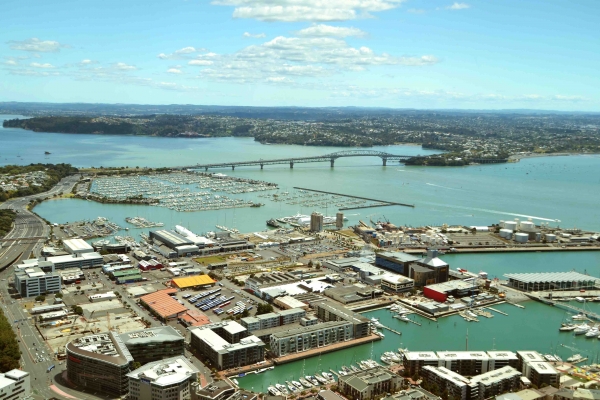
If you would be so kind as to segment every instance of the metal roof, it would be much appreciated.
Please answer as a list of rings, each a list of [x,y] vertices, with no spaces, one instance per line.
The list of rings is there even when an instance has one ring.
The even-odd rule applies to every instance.
[[[526,283],[555,282],[579,282],[584,281],[586,282],[599,280],[599,278],[571,271],[569,272],[559,272],[537,273],[523,273],[505,274],[504,277]]]

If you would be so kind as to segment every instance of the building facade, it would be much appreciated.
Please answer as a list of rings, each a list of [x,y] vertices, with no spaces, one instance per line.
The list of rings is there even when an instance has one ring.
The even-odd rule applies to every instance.
[[[277,357],[323,347],[333,344],[346,341],[353,339],[353,324],[347,321],[331,321],[315,325],[300,327],[284,331],[273,333],[270,337],[270,349]]]
[[[358,400],[368,400],[384,396],[388,393],[393,393],[400,389],[403,379],[399,376],[382,367],[376,367],[362,371],[350,373],[344,376],[340,376],[338,382],[338,389],[346,398]]]
[[[72,341],[66,345],[67,363],[67,377],[74,384],[83,389],[119,396],[126,394],[129,390],[129,380],[127,375],[130,371],[134,360],[124,343],[116,333],[110,331],[105,333],[87,336]]]
[[[206,357],[211,363],[215,367],[219,369],[226,369],[243,366],[259,362],[264,361],[265,349],[265,343],[255,336],[251,335],[240,338],[238,342],[228,342],[225,337],[233,338],[240,337],[235,334],[227,333],[223,326],[227,323],[216,323],[197,327],[189,328],[191,335],[191,345],[192,349]]]
[[[14,280],[14,285],[16,289],[22,297],[33,297],[47,293],[58,293],[61,289],[61,276],[53,271],[48,273],[43,271],[40,268],[36,267],[35,268],[15,269]]]
[[[350,322],[353,326],[353,338],[355,339],[365,337],[371,335],[370,324],[370,320],[359,314],[355,313],[347,308],[330,302],[321,302],[313,305],[316,310],[317,317],[322,321],[326,322],[333,321],[345,321]]]
[[[135,361],[143,364],[184,355],[185,338],[174,328],[169,325],[125,333],[119,335]]]
[[[198,381],[198,369],[184,357],[175,357],[149,363],[131,372],[127,376],[129,379],[129,390],[128,399],[133,400],[187,400],[191,398],[191,384]]]
[[[13,369],[4,373],[0,373],[0,399],[5,400],[21,400],[29,397],[31,393],[31,387],[30,376],[28,372],[17,369]]]

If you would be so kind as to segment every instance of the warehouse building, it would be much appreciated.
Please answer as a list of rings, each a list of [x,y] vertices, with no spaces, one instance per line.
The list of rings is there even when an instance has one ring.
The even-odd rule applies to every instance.
[[[582,274],[572,271],[568,272],[532,273],[522,273],[504,274],[508,279],[508,285],[516,289],[529,292],[534,291],[569,290],[596,289],[599,279],[591,276]]]
[[[83,389],[118,396],[123,396],[129,392],[129,379],[127,375],[134,360],[127,348],[116,332],[110,332],[82,337],[68,343],[66,347],[67,359],[67,376],[69,381]]]
[[[174,357],[163,360],[149,363],[127,374],[129,381],[129,390],[128,399],[133,400],[181,400],[190,399],[191,395],[191,384],[198,381],[198,376],[199,370],[189,361],[184,357]]]
[[[65,285],[73,283],[80,281],[85,280],[85,275],[80,268],[69,268],[57,271],[56,271],[61,277],[62,283]]]
[[[192,276],[172,279],[172,286],[182,289],[193,288],[206,288],[214,286],[216,282],[211,278],[207,275],[196,275]]]
[[[164,245],[173,250],[178,247],[182,246],[186,246],[193,245],[193,242],[185,237],[173,231],[167,230],[159,230],[155,231],[149,231],[149,238],[156,244],[160,244]]]
[[[177,330],[168,325],[119,334],[120,338],[127,348],[135,361],[141,363],[142,365],[147,363],[184,355],[184,338]]]
[[[130,269],[126,270],[114,271],[112,274],[117,284],[122,284],[138,282],[143,280],[140,270],[136,269]]]
[[[140,297],[140,303],[145,306],[162,321],[176,320],[189,310],[170,295],[179,291],[176,289],[165,289]]]
[[[468,281],[458,280],[455,280],[446,282],[429,285],[423,288],[423,296],[441,303],[445,302],[449,296],[456,298],[461,298],[467,296],[475,295],[479,293],[479,289],[477,285],[475,285],[473,280]]]
[[[401,275],[395,274],[391,274],[387,273],[381,277],[381,287],[384,291],[388,292],[397,293],[409,291],[413,289],[415,284],[413,279]]]
[[[384,293],[384,291],[373,287],[361,284],[355,284],[357,285],[340,286],[329,288],[324,290],[323,294],[328,297],[344,305],[376,298],[381,297]]]
[[[109,291],[109,292],[89,295],[88,298],[90,302],[97,302],[106,301],[114,299],[116,299],[116,295],[113,291]]]
[[[14,278],[14,285],[16,289],[22,297],[34,297],[46,293],[58,293],[61,289],[61,276],[55,272],[50,272],[46,273],[39,268],[29,268],[23,269],[19,268],[15,269]]]
[[[385,269],[393,271],[408,277],[409,275],[409,264],[416,262],[419,258],[404,252],[380,252],[376,254],[375,265]]]
[[[86,253],[93,253],[94,251],[93,247],[84,240],[82,239],[66,239],[62,241],[64,249],[69,253],[75,255],[80,255]]]
[[[89,252],[91,253],[74,254],[50,257],[45,257],[45,260],[53,263],[55,270],[59,270],[69,268],[76,268],[85,269],[101,267],[104,263],[103,258],[99,253],[95,252]]]

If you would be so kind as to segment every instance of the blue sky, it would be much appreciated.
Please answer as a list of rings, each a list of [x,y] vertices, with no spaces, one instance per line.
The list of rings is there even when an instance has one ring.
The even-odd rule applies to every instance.
[[[28,101],[169,104],[177,103],[264,106],[344,106],[487,109],[527,108],[538,109],[600,111],[600,32],[597,22],[600,0],[561,1],[557,0],[222,0],[104,0],[100,2],[73,0],[4,0],[4,16],[0,33],[0,101]]]

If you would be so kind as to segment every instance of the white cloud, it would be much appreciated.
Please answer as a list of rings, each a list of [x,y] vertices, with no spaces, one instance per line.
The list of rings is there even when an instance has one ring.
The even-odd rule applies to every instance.
[[[18,65],[18,62],[12,59],[10,59],[4,62],[5,65],[14,66]]]
[[[157,58],[164,59],[172,59],[183,58],[188,55],[199,52],[203,51],[206,49],[191,47],[193,46],[189,46],[178,50],[170,54],[160,53]]]
[[[34,62],[30,64],[31,67],[36,68],[44,68],[42,69],[54,68],[54,66],[52,64],[48,63],[40,63]]]
[[[56,41],[43,41],[37,38],[31,38],[26,40],[20,41],[9,41],[9,47],[14,50],[28,51],[33,52],[58,52],[61,48],[68,47],[67,45],[63,45]]]
[[[176,74],[180,74],[184,73],[179,69],[175,68],[171,68],[167,70],[167,73]]]
[[[212,4],[235,7],[233,13],[233,18],[249,18],[264,21],[281,21],[286,22],[309,21],[341,21],[372,17],[370,13],[385,11],[398,7],[404,0],[276,0],[213,0]]]
[[[114,66],[117,70],[122,71],[128,71],[137,70],[137,67],[133,65],[129,65],[125,63],[121,62],[119,62],[114,65]]]
[[[412,9],[408,9],[407,12],[415,14],[422,14],[426,13],[426,11],[425,9],[421,9],[411,8]]]
[[[266,33],[252,34],[248,32],[244,32],[242,36],[245,38],[264,38],[266,37]]]
[[[296,35],[303,37],[336,37],[340,38],[349,37],[361,37],[366,36],[366,32],[354,27],[339,27],[322,24],[316,24],[309,27],[296,32]]]
[[[208,66],[213,64],[214,62],[210,60],[192,60],[188,62],[188,65],[197,66]]]
[[[453,4],[447,7],[446,8],[446,9],[455,10],[459,10],[466,9],[470,8],[470,5],[466,3],[464,3],[454,2]]]
[[[85,59],[80,62],[81,65],[88,65],[93,63],[93,61],[89,59]]]
[[[286,37],[280,36],[263,43],[249,46],[230,54],[217,54],[210,52],[197,55],[195,59],[189,61],[188,65],[199,67],[198,77],[203,79],[244,83],[252,82],[257,83],[263,82],[298,84],[307,85],[307,80],[352,72],[359,73],[372,67],[381,66],[426,66],[438,63],[438,59],[431,55],[413,56],[409,55],[399,56],[376,52],[366,46],[352,47],[343,38],[326,36]],[[328,34],[340,36],[360,33],[354,30],[340,31],[333,27],[316,26],[315,30],[303,31],[303,35],[323,35]],[[298,77],[298,81],[294,80],[283,80],[282,77]]]

